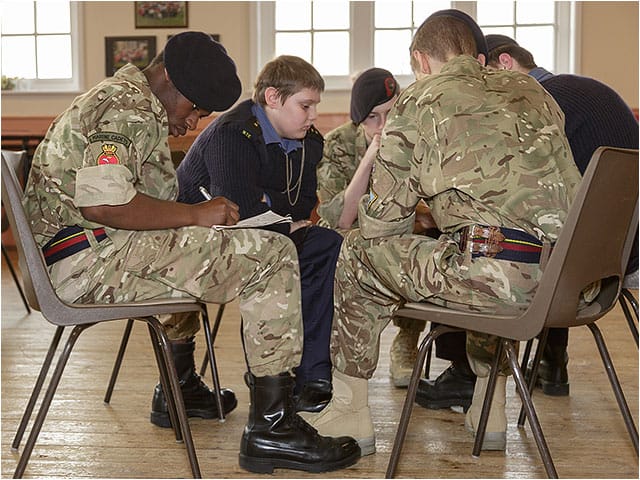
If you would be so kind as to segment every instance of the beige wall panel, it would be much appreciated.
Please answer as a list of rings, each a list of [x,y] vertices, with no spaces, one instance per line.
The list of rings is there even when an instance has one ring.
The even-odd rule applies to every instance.
[[[638,84],[639,58],[638,45],[639,41],[638,32],[638,2],[582,2],[582,9],[580,62],[581,68],[579,74],[595,78],[607,84],[619,93],[631,107],[638,108]]]

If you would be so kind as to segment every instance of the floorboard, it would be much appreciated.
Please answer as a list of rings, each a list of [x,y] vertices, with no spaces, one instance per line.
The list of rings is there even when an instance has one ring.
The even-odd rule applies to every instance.
[[[148,421],[152,392],[158,377],[146,326],[135,325],[111,404],[102,401],[125,322],[120,321],[94,326],[82,334],[72,355],[26,471],[25,478],[171,478],[192,476],[183,444],[176,443],[171,431],[152,426]],[[569,357],[570,397],[553,398],[536,391],[534,401],[560,478],[638,478],[638,460],[629,439],[590,332],[584,326],[570,331]],[[397,474],[401,478],[542,478],[546,475],[529,428],[519,429],[516,422],[520,406],[512,379],[507,385],[508,444],[506,452],[485,452],[478,458],[471,457],[472,438],[464,428],[464,415],[447,410],[430,411],[416,405]],[[46,322],[38,312],[27,315],[3,259],[2,263],[1,380],[1,477],[12,477],[19,455],[11,449],[12,439],[55,328]],[[215,348],[222,383],[237,393],[239,404],[223,424],[217,421],[193,420],[191,426],[203,477],[261,478],[239,468],[237,457],[241,433],[248,414],[248,390],[243,381],[244,365],[239,336],[239,314],[236,302],[227,306]],[[388,375],[388,350],[396,328],[391,326],[383,332],[380,365],[370,384],[370,403],[377,434],[377,454],[361,459],[354,467],[317,476],[297,471],[277,470],[271,478],[383,478],[406,391],[393,388]],[[638,350],[618,306],[599,322],[636,423],[638,419]],[[434,376],[447,366],[444,362],[435,358],[431,365]],[[197,354],[198,364],[204,353],[204,336],[199,333]]]

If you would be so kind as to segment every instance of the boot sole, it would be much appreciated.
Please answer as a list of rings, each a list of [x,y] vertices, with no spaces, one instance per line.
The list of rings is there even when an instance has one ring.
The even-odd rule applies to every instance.
[[[392,374],[391,379],[394,386],[394,387],[399,388],[407,388],[410,382],[410,375],[408,376],[398,377],[394,377]]]
[[[506,451],[506,432],[486,432],[481,448],[482,451]]]
[[[552,396],[569,396],[569,383],[559,383],[549,382],[539,378],[537,379],[536,386],[540,388],[545,395]]]
[[[438,400],[429,400],[416,396],[416,403],[421,406],[428,409],[445,409],[453,407],[462,407],[463,411],[466,413],[471,406],[472,398],[466,399],[453,398]]]
[[[329,463],[325,463],[309,464],[297,461],[281,459],[272,459],[257,457],[252,457],[241,454],[239,456],[239,464],[241,468],[254,473],[261,473],[272,474],[275,468],[280,468],[298,470],[314,473],[318,473],[336,470],[348,467],[356,463],[360,457],[360,453],[356,452],[355,453],[341,460]]]
[[[485,432],[485,433],[481,448],[482,451],[506,451],[506,432]],[[473,436],[475,439],[476,434],[473,428],[465,418],[465,427]]]
[[[171,428],[170,417],[168,412],[154,412],[152,411],[150,415],[150,422],[155,425],[162,428]],[[209,410],[195,409],[187,409],[186,412],[188,418],[218,419],[220,418],[218,412],[213,413]],[[226,415],[233,411],[237,406],[237,399],[224,414]]]
[[[376,450],[375,437],[368,438],[357,440],[359,446],[361,450],[361,456],[369,456],[367,455],[375,454]]]

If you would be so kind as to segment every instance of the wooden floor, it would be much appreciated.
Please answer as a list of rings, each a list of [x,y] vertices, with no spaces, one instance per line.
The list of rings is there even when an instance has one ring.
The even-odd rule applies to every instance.
[[[148,420],[152,391],[158,377],[146,328],[140,324],[135,327],[111,405],[105,405],[102,400],[124,323],[119,321],[90,328],[79,339],[29,463],[24,477],[71,478],[164,478],[187,477],[191,475],[183,444],[176,444],[171,431],[154,427]],[[560,477],[583,478],[638,478],[638,461],[621,418],[589,330],[584,327],[572,329],[569,348],[571,396],[552,399],[537,392],[533,398]],[[416,405],[397,477],[430,478],[544,478],[545,473],[529,428],[519,429],[516,424],[520,403],[509,379],[507,404],[509,425],[507,452],[485,452],[478,458],[471,457],[472,437],[464,430],[464,415],[447,410],[430,411]],[[1,468],[3,477],[11,477],[19,457],[10,444],[54,330],[37,312],[27,316],[3,259],[2,270]],[[235,303],[228,306],[216,345],[222,383],[236,392],[240,404],[225,422],[197,420],[190,422],[203,477],[260,478],[239,468],[237,459],[240,437],[248,412],[248,391],[243,382],[244,364],[240,346],[238,309]],[[383,478],[405,392],[392,387],[388,375],[388,349],[396,328],[391,326],[383,333],[381,363],[370,385],[370,402],[377,435],[377,453],[344,470],[318,476],[295,471],[277,470],[272,477]],[[638,419],[638,351],[619,308],[600,321],[636,423]],[[436,359],[431,370],[436,375],[446,364]],[[204,340],[199,337],[197,359],[202,359]]]

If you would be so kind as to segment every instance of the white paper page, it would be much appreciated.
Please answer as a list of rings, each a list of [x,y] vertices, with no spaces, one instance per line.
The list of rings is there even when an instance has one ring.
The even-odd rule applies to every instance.
[[[237,224],[229,226],[218,225],[214,225],[211,227],[218,230],[225,229],[252,228],[281,223],[292,223],[292,219],[290,215],[282,216],[270,210],[264,213],[239,221]]]

